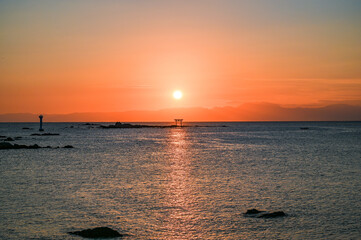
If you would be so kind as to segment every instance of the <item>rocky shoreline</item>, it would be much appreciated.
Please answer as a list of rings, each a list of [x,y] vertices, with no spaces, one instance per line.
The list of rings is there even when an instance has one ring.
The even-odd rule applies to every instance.
[[[62,147],[56,146],[58,147],[45,146],[47,147],[42,147],[37,144],[29,145],[16,144],[12,144],[7,142],[1,142],[0,145],[0,150],[11,149],[35,149],[46,148],[50,149],[63,148],[74,148],[73,146],[69,145],[67,145]]]

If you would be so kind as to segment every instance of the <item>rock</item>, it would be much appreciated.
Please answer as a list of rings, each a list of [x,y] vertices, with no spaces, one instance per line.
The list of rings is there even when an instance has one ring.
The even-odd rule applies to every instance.
[[[41,148],[39,145],[36,144],[28,146],[24,145],[17,145],[22,147],[25,146],[25,148],[32,149],[36,149]],[[18,144],[14,144],[14,146],[16,145]]]
[[[57,136],[61,134],[58,133],[44,133],[42,134],[36,133],[30,135],[33,136]]]
[[[4,139],[4,141],[14,141],[14,139],[10,137],[6,137],[8,138]]]
[[[300,127],[301,130],[309,130],[309,128],[307,127]]]
[[[268,212],[264,211],[260,211],[256,209],[250,209],[245,213],[243,214],[246,216],[260,218],[274,218],[287,216],[288,215],[283,212],[284,211]]]
[[[99,125],[101,124],[93,123],[84,123],[86,124],[82,124],[85,125],[89,126],[93,125],[94,126]]]
[[[125,236],[110,228],[106,227],[95,227],[97,228],[83,230],[81,231],[68,232],[69,234],[76,235],[86,238],[112,238]]]
[[[6,138],[6,136],[0,135],[0,138]]]
[[[249,211],[248,209],[246,213],[243,214],[247,215],[258,214],[266,211],[260,211],[256,209],[249,209]]]
[[[280,217],[284,217],[287,215],[282,211],[275,211],[277,212],[266,213],[259,215],[258,218],[275,218]]]
[[[24,145],[14,144],[15,145],[6,142],[2,142],[1,144],[0,142],[0,149],[34,149],[43,148],[41,147],[40,146],[36,144],[27,146],[28,145]]]
[[[67,145],[62,148],[75,148],[71,145]]]
[[[10,143],[6,142],[0,142],[0,149],[12,149],[13,147],[14,146]]]
[[[162,128],[175,127],[173,126],[159,126],[143,125],[135,125],[127,123],[116,122],[114,125],[110,125],[106,126],[100,125],[100,128]]]
[[[33,128],[26,127],[21,128],[24,130],[31,130]]]

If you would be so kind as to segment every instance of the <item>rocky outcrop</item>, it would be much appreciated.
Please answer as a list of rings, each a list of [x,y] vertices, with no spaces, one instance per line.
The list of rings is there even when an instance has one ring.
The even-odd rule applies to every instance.
[[[4,139],[4,141],[14,141],[14,139],[10,137],[6,137],[8,138]]]
[[[287,215],[282,211],[275,211],[277,212],[264,213],[258,216],[258,218],[273,218],[284,217]]]
[[[61,134],[58,133],[44,133],[42,134],[36,133],[30,135],[33,136],[57,136]]]
[[[258,214],[266,211],[262,211],[255,209],[248,209],[250,210],[246,210],[248,211],[243,214],[248,215]]]
[[[111,238],[120,237],[124,236],[124,235],[110,228],[106,227],[96,227],[96,228],[79,231],[68,232],[69,234],[76,235],[86,238]]]
[[[273,218],[284,217],[288,215],[282,211],[270,212],[262,211],[255,209],[250,209],[246,211],[248,212],[243,213],[245,214],[243,215],[248,217],[265,218]]]
[[[7,143],[8,142],[4,142],[0,143],[0,149],[34,149],[43,148],[41,147],[40,146],[36,144],[27,146],[28,145],[23,145]],[[51,148],[49,147],[51,146],[47,147],[45,148]]]
[[[62,148],[75,148],[71,145],[67,145]]]
[[[117,122],[113,125],[104,126],[102,125],[99,127],[104,128],[141,128],[148,127],[150,126],[144,125],[134,125],[126,123],[123,123]]]
[[[109,125],[107,126],[101,125],[100,128],[172,128],[176,127],[175,125],[167,126],[160,126],[144,125],[135,125],[127,123],[123,123],[117,122],[113,125]]]
[[[0,142],[0,150],[9,149],[32,149],[49,148],[54,148],[50,146],[42,147],[36,144],[30,145],[29,146],[27,145],[12,144],[7,142]],[[70,145],[67,145],[62,148],[74,148],[74,147]],[[56,148],[60,148],[58,147],[53,147]]]

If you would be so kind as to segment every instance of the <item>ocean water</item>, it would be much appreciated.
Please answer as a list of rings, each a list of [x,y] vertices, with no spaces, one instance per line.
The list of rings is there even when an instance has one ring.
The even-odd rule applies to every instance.
[[[0,123],[0,135],[23,138],[11,143],[58,146],[73,145],[74,149],[38,149],[0,150],[0,239],[82,239],[66,232],[101,226],[107,226],[129,235],[126,239],[361,239],[361,122],[273,122],[267,123],[185,123],[192,126],[197,125],[203,127],[119,129],[103,129],[81,123],[44,123],[45,132],[59,133],[61,136],[29,136],[37,132],[38,123]],[[245,217],[242,213],[251,208],[270,211],[283,211],[289,215],[283,218],[267,219]],[[34,129],[24,131],[23,126]],[[306,126],[309,130],[300,130]]]

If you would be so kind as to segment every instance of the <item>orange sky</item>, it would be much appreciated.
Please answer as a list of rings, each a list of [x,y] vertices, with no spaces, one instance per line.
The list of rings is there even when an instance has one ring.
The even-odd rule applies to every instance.
[[[111,112],[134,110],[153,110],[177,107],[211,107],[236,106],[249,102],[267,102],[288,106],[315,106],[341,102],[361,105],[361,2],[349,0],[287,1],[217,1],[120,1],[0,1],[0,113],[42,113]],[[177,89],[183,90],[184,97],[178,101],[172,99],[172,92]]]

